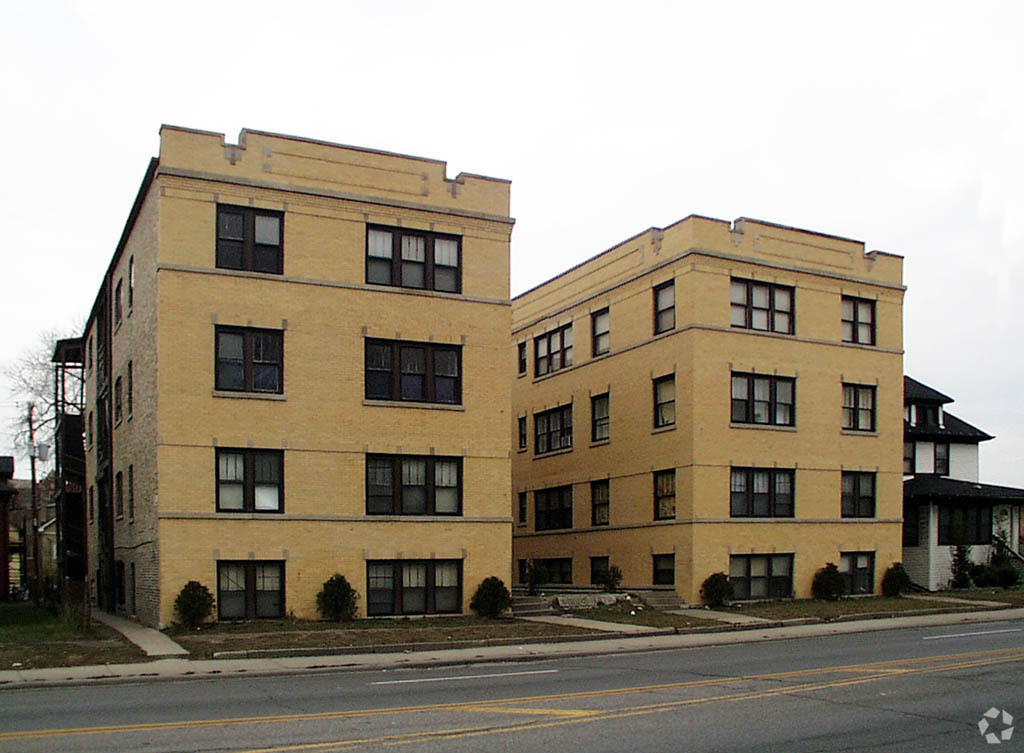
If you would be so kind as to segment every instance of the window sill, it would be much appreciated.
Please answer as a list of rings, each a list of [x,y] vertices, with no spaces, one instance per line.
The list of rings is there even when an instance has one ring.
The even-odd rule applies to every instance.
[[[361,402],[364,406],[383,407],[411,408],[432,410],[465,411],[465,407],[462,405],[443,403],[437,403],[406,401],[378,400],[365,399]]]
[[[116,322],[114,327],[113,334],[115,335],[118,333],[122,326],[124,319],[124,318],[121,319],[117,321]]]
[[[528,448],[524,447],[519,447],[517,450],[517,454],[523,454],[527,452],[528,452]]]
[[[740,423],[730,422],[730,428],[737,429],[743,429],[764,430],[790,432],[797,432],[797,427],[793,426],[752,423]]]
[[[212,397],[219,398],[229,398],[252,399],[278,401],[286,401],[286,396],[282,393],[268,393],[212,390]]]
[[[878,431],[870,431],[849,429],[841,429],[841,434],[848,436],[860,436],[875,437],[879,436]]]
[[[653,521],[655,523],[673,523],[677,521],[677,517],[665,518],[654,518]]]
[[[651,432],[653,434],[657,434],[675,430],[677,425],[673,423],[669,425],[657,427],[654,427]]]
[[[270,516],[283,515],[284,510],[265,510],[261,511],[245,510],[214,510],[218,516],[230,516],[236,519],[258,520]]]
[[[574,448],[570,447],[568,448],[562,448],[558,450],[550,451],[534,455],[533,459],[536,460],[562,455],[568,454],[572,452]]]
[[[589,446],[592,448],[606,446],[610,444],[610,438],[605,438],[607,439],[593,440],[592,441]]]

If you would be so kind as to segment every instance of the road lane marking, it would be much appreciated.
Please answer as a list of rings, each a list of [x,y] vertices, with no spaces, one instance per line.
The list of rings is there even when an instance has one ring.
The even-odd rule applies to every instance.
[[[560,700],[575,701],[588,698],[601,698],[717,686],[741,682],[774,682],[811,676],[851,672],[859,669],[866,676],[814,683],[782,685],[772,689],[746,692],[779,694],[868,682],[900,675],[929,674],[1024,660],[1024,648],[992,649],[926,657],[890,660],[834,667],[823,667],[759,675],[729,676],[654,685],[560,693],[485,701],[266,716],[237,717],[188,721],[158,722],[72,728],[32,730],[0,733],[0,741],[83,735],[122,734],[216,727],[334,720],[445,711],[458,711],[466,708],[481,709],[498,706],[513,707],[532,702],[552,703]],[[748,700],[763,696],[757,695],[726,695],[671,703],[675,705],[722,700]],[[304,747],[285,747],[278,750],[317,750],[354,744],[345,740]],[[548,722],[554,724],[581,721],[599,721],[602,717],[591,716],[583,718]]]
[[[379,686],[454,681],[459,681],[483,679],[557,673],[560,671],[556,669],[510,672],[479,675],[469,675],[445,677],[423,678],[409,679],[386,681],[376,681],[369,684]]]
[[[563,716],[572,717],[592,716],[600,711],[596,710],[572,709],[543,709],[520,707],[481,705],[460,707],[459,711],[514,714]]]
[[[954,638],[1005,633],[1018,632],[1024,631],[1024,629],[1018,628],[1014,629],[1003,629],[971,632],[922,637],[922,640],[933,640],[947,638]]]

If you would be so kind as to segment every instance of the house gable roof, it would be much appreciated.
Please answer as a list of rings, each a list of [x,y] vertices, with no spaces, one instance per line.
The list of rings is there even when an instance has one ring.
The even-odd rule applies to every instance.
[[[918,403],[945,404],[953,402],[953,399],[922,383],[906,375],[904,377],[904,404]]]
[[[1024,489],[992,485],[954,479],[932,474],[920,474],[904,482],[904,501],[949,501],[972,504],[1024,503]]]

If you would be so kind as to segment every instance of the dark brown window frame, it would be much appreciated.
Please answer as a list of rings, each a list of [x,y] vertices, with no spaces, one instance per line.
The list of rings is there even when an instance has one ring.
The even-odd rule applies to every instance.
[[[795,469],[759,467],[731,467],[730,472],[730,518],[795,518]],[[766,474],[768,482],[767,503],[767,512],[758,512],[755,505],[754,483],[756,474]],[[778,494],[777,481],[781,478],[788,478],[789,482],[788,500]],[[734,490],[734,475],[743,473],[745,489],[741,491]],[[742,507],[737,503],[742,500]]]
[[[676,469],[667,469],[653,472],[653,490],[654,512],[654,520],[671,520],[676,518],[676,502],[677,498],[676,485]],[[671,494],[659,494],[659,480],[663,478],[671,478],[672,482],[672,487]],[[671,500],[671,514],[664,513],[662,503]]]
[[[123,418],[123,383],[121,375],[115,378],[113,399],[114,401],[114,417],[115,425],[120,423]]]
[[[611,566],[609,556],[590,556],[590,585],[605,585],[607,574]]]
[[[675,585],[675,553],[660,553],[658,554],[652,554],[652,585]]]
[[[946,442],[935,442],[933,445],[933,472],[937,475],[942,476],[946,476],[950,475],[950,443]],[[943,457],[940,457],[940,448],[944,448]]]
[[[365,278],[367,284],[411,290],[424,290],[455,294],[462,293],[462,273],[463,269],[462,236],[446,233],[411,228],[395,227],[373,224],[367,224],[365,246]],[[370,256],[370,239],[372,231],[391,233],[391,256],[387,266],[389,270],[389,281],[371,278],[371,264],[375,261],[380,262],[380,269],[384,269],[386,257]],[[424,241],[424,259],[422,263],[402,259],[401,241],[403,237],[418,238]],[[457,265],[437,265],[435,245],[437,240],[447,240],[456,242]],[[415,263],[423,265],[423,285],[405,285],[403,279],[403,263]],[[437,267],[446,267],[454,270],[454,289],[437,286],[438,280]]]
[[[571,367],[573,363],[573,322],[568,323],[534,338],[534,351],[535,359],[534,376],[538,377],[553,373]],[[552,344],[557,335],[560,346],[552,351]],[[541,347],[543,343],[545,354],[541,356]],[[566,345],[566,335],[568,333],[570,342]],[[557,359],[558,366],[553,365]]]
[[[730,555],[730,580],[733,584],[737,600],[772,598],[790,598],[793,594],[793,581],[794,555],[790,553],[752,553],[740,555]],[[766,593],[762,595],[752,595],[751,582],[755,576],[751,575],[751,564],[754,558],[765,558],[765,575],[755,577],[765,580],[766,588]],[[788,562],[788,574],[780,576],[774,574],[773,569],[776,558],[786,558]],[[745,576],[732,576],[734,561],[740,561],[744,564]]]
[[[114,323],[115,327],[121,323],[123,319],[123,278],[118,280],[115,287],[114,304]]]
[[[444,456],[401,454],[367,454],[365,465],[365,481],[366,515],[461,517],[463,513],[464,477],[463,472],[463,458],[456,456]],[[424,512],[406,512],[404,508],[403,491],[403,461],[424,461]],[[455,462],[457,475],[456,490],[456,509],[452,511],[437,511],[437,500],[436,465],[438,461]],[[371,509],[371,497],[370,493],[371,481],[371,461],[391,464],[391,503],[388,509]]]
[[[216,447],[215,452],[215,492],[217,512],[240,514],[244,513],[264,515],[283,514],[285,507],[285,483],[284,450],[253,448]],[[242,497],[243,505],[241,509],[221,507],[221,484],[234,482],[230,479],[220,479],[220,457],[227,454],[241,455],[243,459]],[[256,509],[256,458],[261,457],[276,457],[278,479],[277,483],[278,505],[276,509]],[[264,480],[263,484],[272,485]]]
[[[963,505],[940,503],[938,513],[938,529],[937,544],[941,546],[954,546],[959,544],[974,545],[990,545],[992,541],[992,527],[993,507],[989,505]],[[958,527],[961,531],[963,540],[958,542]]]
[[[283,274],[283,265],[285,225],[284,212],[273,210],[225,204],[218,204],[216,210],[215,241],[215,264],[216,268],[279,275]],[[278,244],[256,244],[256,217],[270,217],[278,219]],[[227,237],[222,226],[222,216],[227,214],[242,215],[243,228],[242,239]],[[262,265],[266,268],[256,268],[257,246],[277,250],[272,252],[276,257],[274,265]],[[233,245],[240,243],[241,265],[228,264],[225,256],[228,251],[228,243]]]
[[[903,471],[904,475],[912,475],[916,474],[916,441],[904,441],[904,460]]]
[[[843,382],[843,405],[842,428],[847,431],[868,432],[875,432],[877,423],[877,386]],[[862,412],[867,412],[870,419],[869,426],[865,427],[861,425]],[[871,395],[870,407],[861,407],[864,403],[864,395]],[[853,390],[850,394],[854,397],[852,406],[847,404],[847,398],[848,390]]]
[[[840,551],[839,569],[844,579],[844,594],[849,595],[874,593],[875,551]],[[852,558],[851,571],[847,572],[842,569],[842,561],[844,557]],[[857,558],[867,556],[870,564],[865,568],[857,567]],[[858,586],[858,581],[867,584]]]
[[[223,620],[258,619],[272,619],[284,617],[286,613],[286,573],[285,560],[217,560],[217,597],[218,619]],[[245,617],[230,616],[226,618],[220,611],[224,602],[221,586],[221,568],[227,566],[242,566],[245,574],[245,589],[243,590],[245,602]],[[260,614],[257,610],[256,567],[276,566],[279,570],[280,587],[278,591],[280,606],[277,614]]]
[[[573,448],[573,402],[534,414],[535,442],[534,450],[535,456]],[[556,429],[552,429],[550,420],[553,415],[560,415],[560,426]],[[558,432],[558,445],[554,446],[555,432]]]
[[[675,401],[675,382],[674,373],[653,379],[652,385],[653,403],[653,424],[654,428],[662,428],[675,425],[676,422]],[[672,384],[672,399],[668,400],[662,399],[659,391],[664,384]],[[667,408],[671,403],[672,409],[672,413],[671,420],[667,420],[663,415],[663,408]]]
[[[114,493],[115,503],[115,515],[118,520],[124,517],[124,495],[123,472],[119,471],[115,475]]]
[[[610,393],[606,392],[598,395],[591,395],[591,440],[594,442],[602,442],[610,439]],[[599,405],[603,402],[604,407],[602,416],[598,411]]]
[[[567,530],[573,528],[573,488],[571,484],[562,486],[535,490],[534,495],[535,531],[558,530]]]
[[[653,289],[653,308],[654,318],[653,329],[655,335],[674,330],[676,323],[675,309],[676,305],[674,283],[674,279],[657,285]],[[672,289],[672,304],[659,307],[659,295],[662,291]],[[671,313],[671,323],[662,322],[662,318],[668,318]]]
[[[462,361],[462,346],[445,343],[366,338],[364,348],[364,394],[366,399],[395,402],[428,403],[444,405],[461,405],[463,376]],[[404,397],[402,385],[402,348],[423,350],[423,397]],[[436,373],[436,355],[441,352],[455,353],[456,376]],[[390,366],[386,369],[370,369],[370,350],[377,347],[388,350]],[[438,399],[437,394],[438,379],[454,379],[454,397],[452,401]],[[386,395],[382,392],[375,392],[369,376],[371,372],[389,373],[389,387]]]
[[[842,471],[841,480],[841,517],[846,518],[876,518],[877,494],[877,473],[871,472]],[[864,484],[870,478],[870,484]],[[850,491],[846,491],[849,485]]]
[[[730,422],[736,424],[763,426],[795,426],[796,418],[796,378],[745,372],[732,372],[730,382]],[[754,404],[763,401],[755,401],[755,388],[757,380],[769,380],[768,420],[758,422]],[[781,384],[790,384],[792,403],[779,402],[778,389]],[[737,398],[734,394],[734,382],[737,378],[746,380],[746,398]],[[779,405],[789,405],[789,421],[778,421]],[[741,400],[744,406],[741,417],[738,417],[737,408]]]
[[[284,370],[284,330],[216,325],[215,330],[214,354],[215,358],[215,390],[219,392],[228,392],[258,394],[283,394]],[[227,335],[242,336],[243,340],[242,379],[242,387],[226,386],[224,381],[227,377],[223,373],[222,361],[228,362],[220,357],[220,338]],[[276,338],[278,361],[255,361],[255,344],[257,336]],[[254,367],[258,364],[262,366],[274,366],[277,370],[276,389],[256,389],[254,382]]]
[[[520,342],[517,346],[517,363],[518,375],[526,375],[528,366],[527,351],[527,342]]]
[[[366,616],[410,615],[415,614],[460,614],[462,610],[464,579],[463,560],[459,559],[387,559],[383,560],[366,560]],[[403,569],[404,565],[425,567],[424,602],[424,610],[409,610],[405,608]],[[457,582],[455,598],[455,608],[438,610],[437,605],[437,589],[446,587],[438,587],[436,581],[438,565],[450,566],[457,565]],[[389,609],[380,609],[378,605],[384,603],[370,599],[374,592],[384,590],[379,588],[371,588],[371,568],[391,568],[391,600]]]
[[[521,525],[525,525],[528,520],[528,494],[525,490],[518,492],[518,523]]]
[[[528,421],[526,416],[520,416],[517,420],[518,444],[518,450],[528,450]]]
[[[591,314],[591,331],[592,335],[591,342],[592,349],[590,354],[594,357],[610,352],[610,310],[608,306]],[[599,320],[604,317],[604,329],[599,331]]]
[[[843,295],[841,301],[842,309],[842,338],[843,342],[864,345],[876,345],[876,301],[859,297]],[[862,309],[870,310],[870,321],[862,321]],[[852,306],[852,318],[847,318],[845,310],[847,302]],[[869,327],[866,339],[861,337],[861,328],[864,324]]]
[[[135,515],[134,482],[134,465],[129,465],[128,470],[128,476],[127,493],[128,501],[127,505],[129,522],[134,521]]]
[[[610,522],[610,479],[593,480],[590,484],[591,498],[591,526],[608,526]]]
[[[730,294],[731,310],[730,325],[735,328],[779,334],[795,334],[795,287],[768,282],[741,278],[730,278]],[[754,305],[754,292],[755,288],[766,288],[768,295],[768,307]],[[789,310],[780,307],[776,302],[777,292],[788,292],[790,304]],[[763,328],[754,325],[755,312],[765,312],[767,325]],[[744,302],[735,301],[733,292],[736,285],[742,285],[744,289]],[[733,321],[738,310],[743,310],[744,323],[740,324]],[[778,320],[788,315],[788,326],[782,328],[778,324]]]
[[[573,558],[571,557],[554,557],[540,558],[533,560],[534,564],[546,578],[542,583],[547,584],[572,585],[573,581]]]

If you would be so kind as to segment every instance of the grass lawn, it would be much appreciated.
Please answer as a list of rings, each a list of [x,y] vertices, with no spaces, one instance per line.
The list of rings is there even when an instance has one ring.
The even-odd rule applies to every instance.
[[[660,628],[664,627],[681,629],[720,626],[724,623],[712,619],[693,617],[686,615],[671,614],[647,607],[626,602],[620,602],[614,605],[572,611],[571,616],[601,621],[639,625]]]
[[[144,661],[148,658],[143,652],[110,628],[96,622],[88,632],[80,633],[67,626],[57,617],[33,604],[20,603],[0,603],[0,669],[24,669]]]
[[[509,619],[490,620],[473,616],[411,619],[356,620],[350,623],[338,623],[290,620],[272,620],[241,623],[218,623],[194,632],[168,631],[171,637],[190,652],[193,658],[207,658],[220,651],[263,649],[308,649],[311,655],[319,649],[397,644],[436,643],[492,639],[513,639],[577,635],[592,632],[578,628]]]
[[[1024,588],[1018,587],[1013,589],[989,588],[944,592],[933,594],[937,596],[947,595],[953,598],[994,601],[1008,603],[1017,606],[1024,606]]]
[[[799,618],[819,618],[828,620],[847,615],[890,613],[898,615],[903,612],[956,607],[956,603],[946,603],[905,598],[876,597],[847,598],[836,601],[820,601],[809,599],[752,603],[726,608],[722,610],[768,619],[779,620]]]

